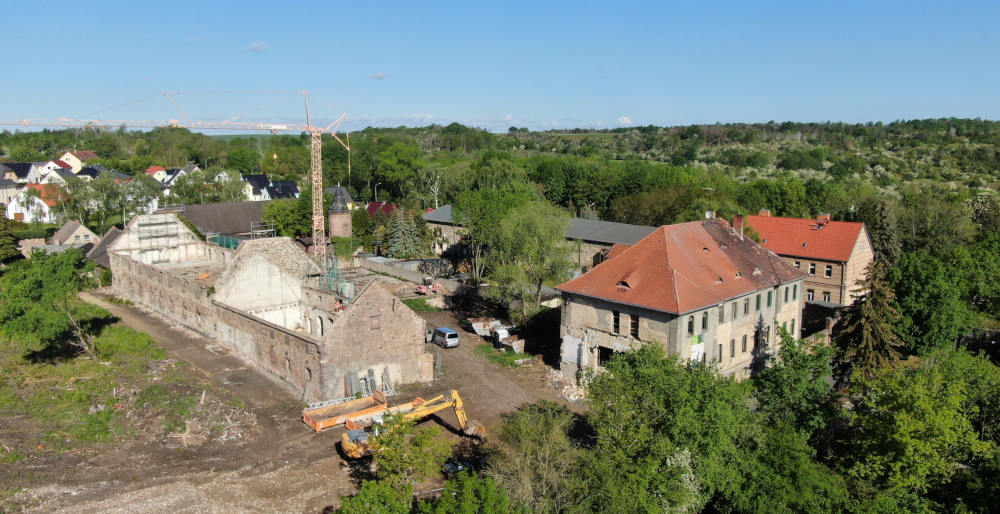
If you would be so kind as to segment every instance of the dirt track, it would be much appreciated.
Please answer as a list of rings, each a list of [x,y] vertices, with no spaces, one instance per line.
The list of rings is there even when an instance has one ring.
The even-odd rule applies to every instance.
[[[151,335],[171,357],[190,363],[190,373],[241,396],[257,415],[259,434],[253,440],[209,444],[196,449],[170,449],[159,443],[129,443],[37,457],[14,464],[0,474],[3,484],[23,487],[14,499],[32,511],[107,512],[202,512],[229,511],[318,512],[331,505],[339,504],[339,497],[354,492],[354,482],[345,463],[336,452],[339,429],[315,435],[299,419],[302,405],[283,384],[253,369],[205,339],[175,328],[134,308],[109,302],[88,294],[83,299],[106,308],[128,326]],[[400,390],[400,398],[431,395],[453,387],[462,391],[470,417],[492,428],[507,413],[523,404],[541,399],[557,400],[554,389],[546,385],[548,368],[539,363],[525,369],[506,369],[485,360],[473,351],[482,339],[463,330],[461,347],[445,350],[429,345],[428,351],[441,351],[443,374],[436,383]],[[422,313],[430,326],[460,326],[450,312]],[[440,423],[455,424],[454,415],[442,413]],[[30,486],[25,487],[23,476],[31,476]],[[453,433],[447,433],[457,443],[460,438]]]

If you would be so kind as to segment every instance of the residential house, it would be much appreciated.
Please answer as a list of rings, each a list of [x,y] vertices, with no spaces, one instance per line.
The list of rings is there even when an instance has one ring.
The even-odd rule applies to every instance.
[[[3,167],[3,178],[24,184],[29,182],[29,176],[36,163],[30,162],[6,162],[1,164]]]
[[[654,231],[656,227],[636,225],[579,218],[572,218],[566,236],[572,248],[575,267],[581,272],[585,272],[600,263],[615,244],[634,244]],[[435,235],[435,254],[440,255],[459,242],[461,237],[461,226],[452,219],[452,205],[444,205],[421,216],[427,221],[428,227]]]
[[[365,208],[369,216],[373,218],[380,209],[387,217],[391,217],[392,213],[400,207],[398,205],[385,202],[368,202]]]
[[[146,169],[145,173],[153,178],[158,182],[162,182],[166,175],[166,168],[159,166],[151,166]]]
[[[110,270],[110,258],[107,252],[110,247],[123,232],[116,227],[112,226],[108,231],[93,247],[85,256],[102,268]]]
[[[9,203],[6,208],[6,216],[11,219],[27,222],[34,222],[51,223],[55,221],[56,215],[55,208],[59,203],[61,191],[57,184],[27,184]]]
[[[245,194],[248,201],[265,201],[271,199],[267,188],[271,183],[266,174],[240,174],[241,180],[246,183],[244,187]]]
[[[0,178],[0,204],[6,207],[17,194],[22,186],[14,181],[4,178]]]
[[[74,174],[79,172],[87,162],[99,159],[99,157],[94,151],[68,151],[58,158],[59,160],[69,165],[69,166]]]
[[[111,176],[115,183],[122,183],[131,181],[132,177],[129,175],[118,172],[113,170],[109,170],[105,167],[101,165],[95,165],[82,168],[77,175],[86,180],[93,180],[104,175],[111,175]]]
[[[256,202],[240,202],[197,204],[184,206],[180,215],[198,229],[203,235],[218,234],[238,239],[249,238],[251,226],[262,222],[263,208],[268,202],[264,201]]]
[[[557,287],[563,298],[561,318],[561,370],[566,380],[575,381],[583,369],[598,369],[615,353],[637,348],[644,344],[661,344],[668,355],[677,355],[682,361],[712,364],[723,374],[739,378],[750,376],[773,350],[778,327],[782,327],[794,334],[801,325],[801,297],[804,275],[774,254],[738,232],[722,219],[705,220],[660,227],[633,245],[616,244],[602,262],[588,272]]]
[[[293,198],[298,198],[300,195],[300,191],[297,185],[294,181],[271,181],[270,185],[266,187],[269,199],[276,200],[276,199]]]
[[[88,243],[97,243],[98,237],[92,231],[78,221],[70,220],[63,224],[49,239],[47,243],[51,245],[83,244]]]
[[[814,219],[787,218],[770,216],[770,211],[764,210],[757,215],[745,216],[745,225],[752,228],[760,236],[762,245],[781,256],[786,262],[808,274],[805,283],[806,300],[846,306],[853,303],[853,294],[858,291],[874,255],[867,231],[864,223],[835,221],[827,214],[821,214]],[[740,224],[739,218],[734,218],[734,227]]]

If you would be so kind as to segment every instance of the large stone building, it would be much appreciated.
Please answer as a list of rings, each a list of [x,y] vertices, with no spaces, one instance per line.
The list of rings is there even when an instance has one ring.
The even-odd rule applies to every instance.
[[[577,380],[582,369],[599,367],[616,352],[627,351],[645,344],[662,344],[667,352],[686,361],[714,363],[723,374],[740,378],[750,376],[754,357],[767,355],[779,326],[793,333],[801,323],[801,295],[804,276],[776,255],[735,231],[722,219],[707,220],[660,227],[634,245],[616,245],[604,261],[585,274],[559,286],[563,299],[561,330],[561,371],[567,380]]]
[[[151,309],[225,346],[245,361],[281,379],[308,402],[352,395],[361,390],[382,387],[387,379],[393,384],[426,381],[433,378],[433,355],[424,352],[425,322],[403,303],[374,281],[361,284],[341,281],[324,274],[289,237],[243,240],[235,251],[201,241],[172,213],[136,216],[107,249],[116,295]]]
[[[806,273],[805,292],[806,301],[849,306],[854,300],[853,296],[860,288],[860,282],[865,278],[867,266],[872,262],[874,255],[867,231],[864,223],[832,221],[829,214],[821,214],[815,219],[772,217],[770,211],[762,210],[757,216],[751,215],[745,217],[745,226],[750,227],[760,236],[762,245],[780,256],[788,263]],[[734,224],[738,229],[741,224],[740,217],[735,217]]]

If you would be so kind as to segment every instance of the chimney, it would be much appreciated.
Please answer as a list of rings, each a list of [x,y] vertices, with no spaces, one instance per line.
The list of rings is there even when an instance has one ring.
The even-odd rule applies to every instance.
[[[759,216],[764,217],[770,217],[772,212],[768,209],[761,209],[758,214]]]
[[[744,216],[740,214],[733,215],[733,228],[737,233],[740,241],[743,241],[744,233]]]
[[[830,223],[831,219],[831,215],[827,213],[821,213],[817,215],[816,221],[817,225],[822,226]]]

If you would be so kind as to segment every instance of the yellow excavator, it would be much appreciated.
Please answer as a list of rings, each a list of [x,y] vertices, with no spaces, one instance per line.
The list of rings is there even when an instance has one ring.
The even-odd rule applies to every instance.
[[[463,433],[468,436],[482,439],[485,435],[485,426],[475,421],[469,420],[465,411],[463,402],[457,390],[453,389],[447,393],[439,395],[429,400],[424,401],[419,397],[411,402],[412,409],[396,411],[400,417],[406,420],[418,420],[449,408],[453,409]],[[341,441],[341,449],[348,458],[356,459],[368,456],[381,451],[376,442],[372,440],[363,427],[349,420],[345,423],[347,431],[342,434]]]

